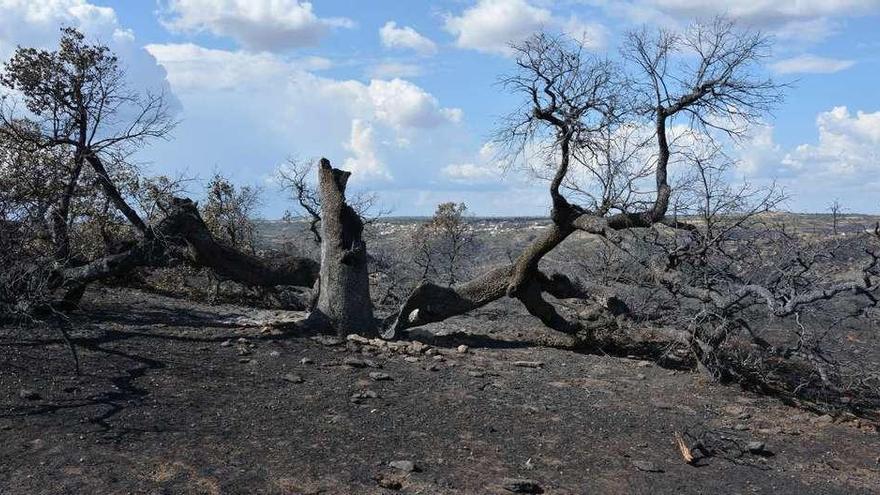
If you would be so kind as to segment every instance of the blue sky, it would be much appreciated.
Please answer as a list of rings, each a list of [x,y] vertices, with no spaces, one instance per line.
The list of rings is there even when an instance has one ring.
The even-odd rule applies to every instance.
[[[353,172],[352,186],[377,192],[396,215],[429,214],[440,201],[465,201],[476,215],[539,215],[547,212],[546,186],[524,172],[509,171],[499,181],[489,139],[498,118],[514,108],[517,100],[494,84],[498,76],[513,67],[505,46],[541,28],[586,37],[589,49],[615,58],[622,33],[644,24],[678,29],[694,19],[725,13],[742,25],[770,32],[777,39],[766,69],[779,80],[793,82],[784,104],[733,151],[741,160],[734,180],[781,183],[792,196],[786,207],[798,211],[822,211],[835,196],[852,211],[880,212],[880,0],[743,0],[736,2],[701,0],[446,0],[317,0],[311,3],[294,0],[0,0],[0,55],[5,59],[16,44],[53,46],[59,25],[74,25],[117,50],[138,86],[165,88],[173,98],[180,123],[171,141],[154,143],[136,156],[150,174],[183,171],[206,178],[216,169],[241,182],[264,187],[263,216],[279,217],[290,203],[272,182],[273,170],[290,155],[306,159],[320,155]]]

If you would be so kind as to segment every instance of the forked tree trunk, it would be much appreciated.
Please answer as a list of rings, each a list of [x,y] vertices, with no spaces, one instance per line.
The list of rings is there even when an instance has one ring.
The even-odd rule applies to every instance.
[[[339,335],[373,332],[375,324],[370,296],[366,246],[362,238],[363,222],[353,208],[345,202],[345,189],[350,172],[332,168],[328,159],[322,159],[319,168],[319,190],[321,198],[321,260],[317,303],[309,318],[310,323],[322,329],[332,328]]]

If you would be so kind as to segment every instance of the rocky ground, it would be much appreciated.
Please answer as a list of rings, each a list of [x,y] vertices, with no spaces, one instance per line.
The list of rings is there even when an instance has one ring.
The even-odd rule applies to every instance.
[[[207,306],[121,289],[94,289],[73,321],[74,339],[81,352],[82,374],[77,376],[59,334],[47,328],[4,328],[0,337],[0,494],[180,494],[324,494],[697,493],[850,494],[880,492],[880,446],[876,426],[855,418],[820,416],[739,389],[708,382],[694,372],[664,369],[649,361],[581,354],[544,345],[553,338],[526,314],[492,308],[446,322],[440,338],[424,330],[395,342],[336,339],[306,335],[291,325],[283,329],[262,325],[266,318],[295,320],[302,315],[273,313],[229,306]],[[694,461],[686,464],[676,438],[693,448]]]

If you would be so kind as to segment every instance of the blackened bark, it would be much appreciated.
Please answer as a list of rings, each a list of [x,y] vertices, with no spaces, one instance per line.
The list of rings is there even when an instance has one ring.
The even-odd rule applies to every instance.
[[[319,189],[321,197],[321,260],[317,303],[309,318],[310,323],[322,329],[332,328],[338,335],[373,332],[375,325],[370,296],[366,246],[362,237],[363,223],[359,215],[345,200],[345,191],[350,172],[333,168],[327,159],[322,159],[319,168]]]

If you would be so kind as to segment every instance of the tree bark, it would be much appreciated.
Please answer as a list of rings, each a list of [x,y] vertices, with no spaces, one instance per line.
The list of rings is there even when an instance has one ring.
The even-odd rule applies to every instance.
[[[233,281],[252,287],[271,287],[284,285],[310,287],[314,285],[318,275],[318,263],[310,259],[290,257],[271,261],[264,260],[219,243],[214,239],[198,212],[194,202],[187,199],[174,199],[170,213],[150,228],[152,234],[125,252],[104,257],[81,266],[66,268],[60,271],[53,285],[57,288],[73,289],[95,281],[122,274],[138,266],[153,266],[165,264],[173,257],[172,251],[182,249],[186,260],[191,264],[212,269],[219,278]]]
[[[366,246],[362,238],[363,223],[356,211],[345,201],[345,189],[350,173],[332,167],[327,159],[322,159],[319,168],[319,189],[321,197],[321,260],[317,303],[309,318],[310,324],[322,329],[334,329],[339,336],[351,333],[368,333],[374,330],[375,324],[370,296]]]

